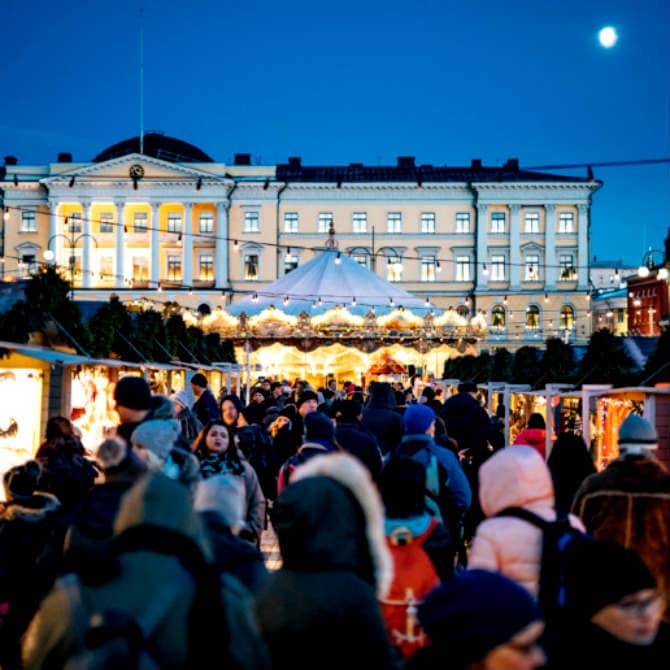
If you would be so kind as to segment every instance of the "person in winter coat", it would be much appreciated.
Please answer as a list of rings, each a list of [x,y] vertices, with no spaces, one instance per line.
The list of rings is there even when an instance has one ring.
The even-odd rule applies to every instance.
[[[500,450],[483,464],[479,473],[479,495],[482,509],[487,518],[478,526],[472,545],[468,563],[469,567],[499,572],[512,579],[527,589],[534,597],[538,597],[542,542],[542,530],[523,519],[496,515],[507,508],[514,507],[524,508],[548,521],[555,521],[554,494],[550,473],[545,462],[537,451],[531,447],[519,446]],[[571,517],[571,524],[580,530],[584,530],[577,517]]]
[[[288,485],[294,471],[298,467],[315,456],[335,453],[341,450],[335,439],[334,427],[331,419],[321,412],[312,412],[305,415],[304,419],[305,435],[305,440],[294,456],[290,457],[280,468],[277,483],[277,490],[279,494]]]
[[[665,595],[666,603],[670,603],[670,488],[670,472],[653,456],[659,442],[655,428],[646,419],[631,413],[622,424],[619,430],[619,444],[620,456],[609,463],[605,470],[587,477],[576,494],[573,505],[573,512],[579,515],[589,533],[595,538],[617,542],[636,551],[645,563]],[[665,620],[670,622],[670,612],[666,610]]]
[[[391,559],[385,543],[381,500],[365,467],[349,454],[340,453],[312,458],[295,470],[292,482],[276,500],[273,516],[284,566],[271,575],[257,596],[257,612],[274,668],[289,668],[293,670],[340,670],[347,667],[364,667],[386,670],[392,667],[392,652],[377,599],[386,595],[392,575]]]
[[[182,436],[190,446],[202,428],[202,424],[197,417],[189,408],[189,402],[185,391],[178,391],[170,396],[170,400],[173,402],[175,409],[175,415],[180,424]]]
[[[196,373],[191,379],[191,388],[196,400],[191,409],[203,426],[209,422],[221,419],[219,404],[213,394],[209,389],[205,375],[201,373]]]
[[[234,435],[237,429],[237,428],[248,425],[248,423],[242,412],[242,404],[239,398],[233,394],[225,395],[221,402],[221,410],[223,422],[227,425]]]
[[[115,408],[120,420],[119,424],[116,429],[116,435],[130,443],[130,437],[134,429],[143,421],[151,417],[154,402],[150,387],[143,377],[125,376],[118,381],[114,389]]]
[[[29,461],[24,464],[11,468],[4,474],[3,481],[7,502],[0,505],[0,666],[5,670],[20,670],[20,639],[38,608],[41,600],[49,592],[57,575],[62,553],[63,535],[56,516],[61,504],[53,494],[36,490],[41,470],[37,461]]]
[[[546,459],[546,427],[544,419],[542,415],[538,413],[532,413],[529,417],[527,426],[518,434],[513,445],[523,445],[530,446],[536,449],[541,456]]]
[[[296,453],[302,442],[302,435],[298,434],[295,427],[298,415],[297,408],[292,404],[285,404],[268,427],[268,431],[272,440],[274,452],[279,466]]]
[[[395,410],[395,394],[387,382],[372,382],[369,388],[369,397],[366,405],[363,410],[361,424],[364,429],[375,435],[383,455],[389,452],[398,445],[402,434],[402,418]]]
[[[595,466],[582,437],[570,432],[562,432],[558,437],[552,448],[547,464],[551,473],[555,494],[555,506],[558,513],[566,514],[570,511],[575,494],[586,477],[596,472]]]
[[[195,453],[200,463],[200,467],[203,479],[222,474],[230,474],[236,476],[244,483],[246,502],[243,528],[240,531],[240,536],[259,545],[262,532],[265,526],[266,500],[261,488],[257,475],[253,468],[239,451],[229,428],[222,421],[208,423],[201,432],[193,445]]]
[[[542,667],[547,659],[539,642],[544,629],[541,611],[527,591],[511,580],[497,573],[477,569],[467,571],[436,588],[419,608],[418,615],[421,624],[429,636],[432,644],[418,652],[407,666],[407,670],[531,670]]]
[[[230,474],[212,476],[199,482],[194,495],[194,508],[200,515],[205,525],[212,548],[213,556],[212,564],[218,572],[233,575],[248,589],[254,593],[267,578],[263,555],[253,544],[237,537],[243,527],[246,507],[246,494],[244,484],[241,479]]]
[[[658,589],[655,580],[637,554],[615,542],[593,541],[580,553],[580,560],[568,563],[566,602],[566,616],[559,635],[554,636],[557,642],[549,648],[548,670],[571,668],[606,668],[610,670],[629,670],[633,667],[648,670],[660,670],[667,667],[670,652],[667,626],[660,626],[664,603],[663,595]]]
[[[83,636],[92,615],[111,611],[139,619],[151,603],[169,597],[169,604],[144,645],[157,667],[176,670],[209,667],[214,657],[222,667],[267,669],[267,657],[254,620],[248,593],[234,578],[224,577],[222,586],[219,577],[208,564],[209,550],[201,522],[193,510],[189,492],[183,485],[157,472],[142,478],[125,496],[115,522],[114,553],[107,562],[100,563],[94,580],[67,578],[58,580],[31,623],[23,642],[24,670],[34,670],[64,667],[67,660],[84,648]]]
[[[335,437],[338,443],[347,451],[361,460],[370,472],[373,480],[377,482],[382,466],[382,455],[376,438],[374,434],[364,429],[361,424],[362,410],[360,403],[352,400],[342,400],[336,402],[334,406],[336,413],[336,426]]]

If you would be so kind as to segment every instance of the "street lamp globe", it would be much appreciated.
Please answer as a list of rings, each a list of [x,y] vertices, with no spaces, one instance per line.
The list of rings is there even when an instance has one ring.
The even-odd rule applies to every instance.
[[[649,268],[645,265],[641,265],[638,267],[638,271],[637,273],[639,277],[644,278],[649,276],[650,272]]]
[[[667,279],[669,275],[668,271],[669,270],[665,267],[658,269],[658,278],[663,280]]]
[[[49,261],[53,260],[55,256],[54,252],[50,249],[48,249],[43,252],[43,256],[45,260]]]

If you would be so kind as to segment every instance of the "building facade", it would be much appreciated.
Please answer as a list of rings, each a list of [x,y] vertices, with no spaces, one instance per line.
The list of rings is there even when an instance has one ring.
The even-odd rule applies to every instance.
[[[483,312],[490,327],[487,346],[514,348],[558,335],[576,343],[586,341],[591,333],[589,266],[589,219],[592,194],[602,185],[600,181],[525,171],[511,158],[503,167],[488,167],[475,160],[466,168],[418,166],[412,157],[399,158],[395,166],[304,166],[298,157],[276,166],[253,166],[248,154],[237,154],[232,165],[217,163],[192,145],[158,135],[148,135],[141,154],[138,137],[108,148],[89,163],[74,163],[63,153],[56,164],[25,166],[8,157],[2,182],[4,277],[9,280],[26,275],[41,262],[57,263],[74,282],[76,299],[105,300],[115,293],[124,301],[174,301],[191,309],[205,304],[211,309],[261,289],[323,249],[329,228],[334,227],[341,252],[441,309],[452,307],[465,314]]]

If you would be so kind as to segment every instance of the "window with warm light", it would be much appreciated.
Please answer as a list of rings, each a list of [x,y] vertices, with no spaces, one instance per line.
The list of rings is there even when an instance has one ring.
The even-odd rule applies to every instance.
[[[470,213],[466,212],[458,212],[455,216],[455,224],[456,233],[466,234],[470,232],[470,224],[471,218]]]
[[[559,257],[559,281],[567,281],[574,280],[575,276],[574,257],[572,254],[561,254]]]
[[[469,256],[459,256],[456,258],[455,271],[455,280],[461,282],[466,282],[471,281],[471,260]]]
[[[293,211],[291,212],[285,212],[283,217],[284,221],[284,233],[297,233],[299,229],[299,216],[298,212]]]
[[[526,233],[535,234],[540,232],[540,216],[539,212],[526,212],[524,216],[524,232]]]
[[[100,281],[104,283],[110,284],[114,283],[115,278],[114,275],[114,260],[112,255],[101,255],[99,258],[99,263]]]
[[[436,216],[434,212],[422,212],[420,218],[420,229],[421,233],[430,234],[434,234],[436,231]]]
[[[145,282],[149,280],[149,262],[147,256],[132,256],[132,277],[134,281]]]
[[[491,218],[490,229],[492,234],[504,234],[506,231],[506,214],[503,212],[491,212]]]
[[[403,265],[401,256],[387,256],[386,268],[387,267],[386,277],[388,281],[393,282],[401,281],[403,273]]]
[[[506,257],[503,255],[492,255],[490,260],[491,264],[490,271],[490,281],[495,282],[499,282],[506,281]]]
[[[436,281],[436,260],[435,256],[422,256],[420,260],[420,280],[423,282],[432,282]]]
[[[573,308],[568,305],[563,305],[560,311],[560,328],[565,330],[569,330],[573,329],[574,325],[575,313]]]
[[[147,232],[148,228],[148,216],[147,212],[134,212],[133,217],[133,233],[142,233]]]
[[[37,232],[36,216],[36,212],[33,210],[21,210],[21,232]]]
[[[260,232],[260,216],[258,211],[245,211],[244,216],[243,231],[249,233]]]
[[[533,254],[528,254],[525,258],[525,276],[524,274],[525,281],[539,281],[540,276],[539,273],[540,258],[539,255]]]
[[[387,233],[402,233],[402,212],[387,212],[386,218],[387,226]]]
[[[112,212],[101,212],[99,216],[99,233],[110,233],[114,232],[114,221],[115,217]]]
[[[172,233],[181,233],[182,229],[182,218],[180,214],[175,212],[169,212],[167,220],[167,232]]]
[[[199,216],[199,233],[214,233],[214,217],[212,212],[201,212]]]
[[[334,221],[334,217],[332,212],[319,212],[317,216],[317,233],[328,233],[330,229],[331,225]]]
[[[575,220],[574,213],[570,212],[559,212],[558,225],[558,232],[562,234],[567,234],[575,232]]]
[[[506,327],[506,312],[505,308],[501,305],[495,305],[492,310],[491,315],[491,330],[496,331],[503,331]]]
[[[352,212],[352,232],[355,234],[363,234],[367,233],[367,228],[368,216],[366,212]]]
[[[526,330],[535,331],[539,330],[540,324],[540,308],[536,305],[529,305],[526,309],[526,319],[525,324]]]
[[[208,254],[204,254],[199,256],[199,279],[202,281],[213,281],[214,277],[213,266],[213,256]]]
[[[245,255],[244,260],[244,280],[258,280],[259,276],[259,258],[258,254],[252,253]]]
[[[79,212],[73,212],[68,217],[68,223],[67,228],[69,233],[78,233],[82,232],[82,214]]]
[[[171,255],[167,257],[167,276],[168,280],[173,281],[181,281],[182,277],[182,261],[181,256],[175,256]]]

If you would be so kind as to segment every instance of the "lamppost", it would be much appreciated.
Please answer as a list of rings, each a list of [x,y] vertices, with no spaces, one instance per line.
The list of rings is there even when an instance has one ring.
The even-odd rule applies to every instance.
[[[638,269],[638,276],[644,278],[649,276],[654,268],[660,266],[657,272],[657,277],[660,279],[667,279],[669,274],[666,265],[667,260],[664,252],[660,250],[649,247],[641,259],[641,263]],[[662,259],[658,264],[654,264],[654,254],[660,255]]]
[[[76,261],[75,252],[78,243],[83,239],[87,237],[92,239],[97,249],[97,241],[95,237],[89,233],[82,233],[75,236],[76,231],[73,224],[68,226],[68,220],[66,217],[65,225],[66,229],[71,233],[69,236],[63,233],[57,233],[51,236],[47,243],[47,248],[42,255],[47,261],[52,262],[55,257],[55,253],[51,248],[52,242],[59,237],[65,239],[68,243],[70,252],[69,261],[70,284],[71,290],[71,299],[74,299],[74,282]]]

